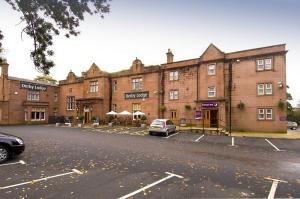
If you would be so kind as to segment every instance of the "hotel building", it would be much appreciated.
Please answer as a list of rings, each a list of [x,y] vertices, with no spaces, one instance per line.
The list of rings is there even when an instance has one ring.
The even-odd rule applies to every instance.
[[[111,73],[103,72],[95,63],[78,77],[70,71],[65,80],[59,81],[58,85],[47,84],[8,76],[8,64],[1,64],[0,113],[0,124],[8,124],[46,122],[50,122],[52,117],[61,116],[76,118],[82,114],[85,118],[85,122],[90,123],[93,117],[104,120],[108,111],[112,110],[119,112],[126,110],[130,112],[140,111],[145,113],[149,122],[156,118],[168,118],[177,123],[183,122],[208,127],[229,128],[248,131],[267,131],[286,132],[286,107],[284,107],[286,100],[286,50],[284,44],[235,52],[225,53],[212,44],[198,57],[193,59],[178,61],[174,61],[174,55],[170,49],[166,54],[166,63],[158,65],[145,66],[142,61],[136,58],[128,70]]]

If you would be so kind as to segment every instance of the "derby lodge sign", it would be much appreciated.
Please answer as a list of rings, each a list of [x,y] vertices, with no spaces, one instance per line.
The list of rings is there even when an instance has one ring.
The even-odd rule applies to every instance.
[[[146,92],[139,92],[129,93],[125,93],[125,99],[142,99],[149,98],[149,91],[144,91]]]
[[[42,85],[38,84],[31,83],[27,82],[20,82],[20,87],[24,89],[32,90],[41,91],[45,91],[47,90],[47,86]]]

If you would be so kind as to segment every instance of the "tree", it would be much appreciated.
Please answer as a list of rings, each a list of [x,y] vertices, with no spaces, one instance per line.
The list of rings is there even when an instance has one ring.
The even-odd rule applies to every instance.
[[[77,36],[80,32],[76,29],[80,26],[80,21],[84,21],[84,14],[91,14],[89,15],[98,14],[102,19],[107,12],[108,13],[110,9],[109,0],[4,0],[11,5],[12,9],[21,13],[20,20],[26,25],[22,31],[22,35],[24,33],[30,36],[33,40],[33,49],[30,54],[37,71],[44,73],[44,75],[48,75],[51,68],[56,64],[49,58],[54,55],[54,51],[49,48],[53,45],[53,36],[60,34],[60,31],[64,31],[67,38],[71,36]],[[1,40],[3,37],[0,30],[0,49],[1,47]]]
[[[3,38],[2,32],[0,29],[0,64],[4,61],[4,57],[3,59],[1,55],[3,50],[2,48],[2,44],[1,41]]]
[[[48,75],[45,75],[41,76],[37,76],[34,80],[41,82],[51,83],[52,84],[56,84],[57,82],[57,80],[56,80],[52,77]]]

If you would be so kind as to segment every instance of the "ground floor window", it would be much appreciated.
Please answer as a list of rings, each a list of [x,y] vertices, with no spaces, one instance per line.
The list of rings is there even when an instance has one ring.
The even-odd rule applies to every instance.
[[[133,103],[132,105],[132,109],[133,113],[139,111],[141,111],[141,104],[139,103]],[[133,115],[133,120],[140,119],[140,115]]]
[[[174,120],[178,118],[178,115],[177,110],[171,110],[171,119]]]
[[[258,111],[258,120],[272,120],[273,118],[273,113],[272,108],[259,108]]]
[[[31,113],[31,121],[41,121],[45,120],[45,108],[32,108]]]

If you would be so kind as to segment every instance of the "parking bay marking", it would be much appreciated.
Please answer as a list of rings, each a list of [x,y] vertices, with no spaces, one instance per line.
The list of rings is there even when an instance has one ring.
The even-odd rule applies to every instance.
[[[11,188],[21,186],[28,184],[33,184],[40,181],[45,181],[49,179],[55,178],[67,175],[70,175],[75,173],[79,175],[80,175],[84,174],[80,171],[76,169],[72,169],[72,172],[69,172],[61,174],[56,175],[43,178],[33,180],[17,184],[7,186],[3,187],[0,187],[0,190],[8,189]]]
[[[199,142],[200,139],[204,137],[204,133],[203,135],[196,139],[195,142]]]
[[[0,167],[5,166],[13,165],[18,164],[22,164],[22,165],[26,164],[25,161],[21,160],[20,161],[12,163],[2,164],[1,163]]]
[[[276,149],[276,151],[284,151],[282,150],[281,150],[278,148],[271,142],[267,139],[264,140],[270,144],[270,145]]]
[[[173,177],[182,178],[184,177],[182,176],[168,172],[164,172],[167,174],[168,174],[168,176],[150,184],[135,191],[124,196],[117,198],[120,199],[126,199],[135,195],[141,192],[146,190],[147,189],[156,185]]]
[[[268,178],[266,177],[265,179],[273,181],[270,192],[269,191],[268,199],[274,199],[275,194],[277,187],[279,183],[280,182],[287,183],[287,181],[280,180],[278,179]]]
[[[172,134],[166,137],[163,138],[169,138],[178,134],[180,133],[178,132],[173,134]]]

